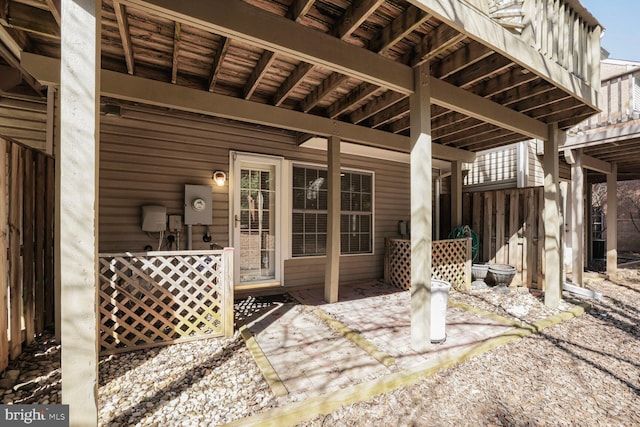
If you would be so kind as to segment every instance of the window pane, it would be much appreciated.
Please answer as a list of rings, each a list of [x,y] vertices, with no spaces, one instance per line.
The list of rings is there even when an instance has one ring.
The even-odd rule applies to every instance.
[[[259,173],[261,174],[260,178],[260,188],[264,190],[270,190],[271,188],[271,176],[270,172],[266,171],[263,171]]]
[[[351,210],[354,211],[360,211],[361,209],[361,195],[358,193],[351,195]]]
[[[341,192],[341,210],[344,211],[348,211],[350,208],[350,194],[347,192]]]
[[[348,234],[341,234],[341,253],[349,253],[349,238]]]
[[[292,220],[292,229],[293,233],[302,233],[303,231],[304,221],[303,214],[299,213],[293,213]]]
[[[316,250],[316,236],[313,234],[310,235],[309,234],[305,235],[305,254],[310,254],[312,255],[317,253]]]
[[[373,193],[372,180],[372,175],[367,174],[363,174],[361,177],[362,181],[362,186],[361,191],[364,193],[371,194]]]
[[[368,234],[361,234],[360,237],[360,251],[363,252],[371,252],[371,248],[370,235]]]
[[[318,210],[327,210],[327,206],[328,206],[327,200],[328,194],[326,190],[321,190],[319,194],[318,205]]]
[[[316,231],[316,215],[314,214],[305,214],[305,216],[304,229],[305,233],[315,233]]]
[[[317,217],[317,232],[320,233],[326,233],[327,231],[327,214],[318,214]]]
[[[302,189],[294,189],[293,194],[293,209],[304,209],[305,205],[305,191]]]
[[[360,218],[360,231],[364,233],[370,233],[371,229],[371,216],[367,215],[361,215]]]
[[[362,194],[362,205],[361,210],[367,212],[372,212],[372,198],[370,194]]]
[[[326,254],[326,241],[327,239],[326,234],[318,234],[317,237],[317,254],[319,255]]]
[[[351,253],[356,253],[360,252],[360,246],[359,235],[357,234],[351,234],[350,237],[349,245],[349,249]]]
[[[343,173],[341,177],[341,190],[344,191],[349,191],[350,187],[350,178],[351,174],[347,173]]]
[[[305,188],[305,170],[304,168],[294,167],[293,170],[293,187],[296,188]]]
[[[351,191],[356,192],[361,192],[361,175],[357,174],[352,174],[351,177]]]
[[[304,253],[303,248],[304,238],[302,234],[293,234],[292,239],[292,254],[295,255],[303,255]]]

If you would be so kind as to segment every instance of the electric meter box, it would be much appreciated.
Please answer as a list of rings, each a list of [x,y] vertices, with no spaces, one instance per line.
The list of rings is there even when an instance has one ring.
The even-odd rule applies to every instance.
[[[186,184],[185,187],[184,214],[184,225],[208,225],[212,224],[212,187],[205,185],[192,185]]]
[[[158,232],[166,230],[166,207],[159,205],[146,205],[142,207],[142,230],[148,232]]]

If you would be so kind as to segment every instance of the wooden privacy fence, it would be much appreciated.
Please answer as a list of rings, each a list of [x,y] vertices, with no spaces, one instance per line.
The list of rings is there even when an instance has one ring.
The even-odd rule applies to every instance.
[[[544,203],[544,191],[542,187],[525,188],[467,193],[463,193],[463,223],[469,225],[479,235],[479,254],[477,262],[487,262],[513,265],[517,271],[514,281],[514,285],[527,286],[534,284],[537,289],[544,289],[544,240],[545,232],[542,211]]]
[[[458,239],[437,240],[432,242],[432,278],[446,281],[450,283],[455,290],[470,289],[472,257],[471,253],[472,245],[470,238]],[[384,277],[385,282],[404,290],[410,289],[411,275],[411,240],[395,239],[387,239],[385,246]]]
[[[30,345],[36,334],[41,334],[45,327],[54,323],[54,272],[53,240],[55,183],[54,160],[45,154],[25,147],[0,137],[0,255],[0,333],[0,373],[8,366],[9,359],[14,359],[21,354],[23,342]]]
[[[143,348],[217,336],[231,336],[233,332],[233,248],[223,250],[209,251],[189,251],[107,254],[99,254],[99,316],[100,351],[104,354],[135,350]]]

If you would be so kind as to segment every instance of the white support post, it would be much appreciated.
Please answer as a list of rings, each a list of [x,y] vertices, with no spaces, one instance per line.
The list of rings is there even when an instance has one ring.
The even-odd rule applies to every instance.
[[[544,175],[544,199],[543,218],[545,229],[544,253],[545,259],[545,305],[551,308],[557,308],[560,302],[562,289],[561,282],[562,266],[563,260],[561,246],[561,230],[559,200],[559,187],[558,183],[559,173],[558,148],[558,129],[556,123],[549,125],[549,139],[544,142],[544,155],[543,159]]]
[[[97,311],[97,235],[99,125],[100,77],[100,58],[101,2],[96,0],[62,0],[60,107],[61,115],[61,148],[57,166],[60,170],[59,205],[55,207],[60,213],[60,265],[61,285],[62,403],[70,405],[69,424],[81,426],[97,425],[98,356]]]
[[[339,276],[340,248],[340,139],[338,136],[332,136],[328,138],[328,201],[327,208],[328,212],[327,225],[327,249],[325,269],[325,277],[324,298],[326,302],[333,303],[338,301]]]
[[[611,166],[611,172],[607,176],[607,198],[606,229],[607,263],[606,268],[608,278],[614,281],[617,277],[617,214],[618,210],[617,187],[617,164],[613,163]]]
[[[575,162],[571,166],[571,235],[572,257],[572,282],[580,287],[583,283],[584,261],[584,252],[585,248],[584,239],[585,232],[584,203],[585,192],[584,183],[584,171],[582,161],[582,148],[574,151],[574,156]]]
[[[462,225],[462,162],[458,160],[451,162],[451,205],[452,229]]]
[[[410,117],[411,127],[410,131],[411,205],[411,341],[413,349],[420,352],[430,349],[431,323],[431,278],[432,250],[432,166],[429,67],[427,62],[414,69],[414,92],[410,97]]]

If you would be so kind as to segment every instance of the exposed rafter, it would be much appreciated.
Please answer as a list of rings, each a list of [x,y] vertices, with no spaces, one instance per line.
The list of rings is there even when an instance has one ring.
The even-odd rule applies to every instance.
[[[331,118],[335,118],[342,114],[354,105],[372,95],[376,93],[380,88],[374,85],[367,83],[363,83],[348,94],[332,104],[327,108],[326,115]]]
[[[444,79],[450,75],[484,59],[493,53],[488,47],[475,42],[471,42],[454,53],[445,57],[444,59],[434,62],[431,66],[431,72],[433,76]]]
[[[61,23],[61,9],[60,0],[44,0],[44,1],[51,13],[58,25],[59,27]]]
[[[179,60],[181,44],[181,26],[180,22],[175,22],[174,28],[173,53],[172,69],[171,78],[171,83],[175,84],[177,81],[177,76]]]
[[[20,71],[22,75],[22,78],[27,85],[31,87],[34,91],[38,93],[42,90],[42,86],[25,70],[20,61],[13,54],[3,43],[0,43],[0,57],[4,59],[10,66]]]
[[[114,0],[113,3],[117,22],[123,48],[128,74],[133,75],[135,70],[132,42],[129,27],[126,6],[122,5],[118,0]]]
[[[309,112],[313,108],[334,90],[349,78],[349,77],[338,73],[333,73],[319,85],[300,103],[302,111]]]
[[[337,22],[332,32],[334,36],[340,39],[345,39],[363,23],[385,0],[363,0],[352,2]]]
[[[50,11],[17,2],[10,2],[7,0],[0,1],[0,24],[9,27],[36,34],[43,37],[60,40],[60,28],[58,23]]]
[[[414,6],[410,5],[404,12],[393,20],[389,25],[384,28],[375,39],[373,39],[368,48],[375,52],[380,53],[384,52],[390,47],[397,43],[404,38],[429,19],[430,15]]]
[[[295,0],[288,10],[287,17],[294,21],[298,21],[305,15],[306,15],[313,5],[316,0]]]
[[[221,37],[219,42],[218,49],[214,57],[213,62],[211,74],[209,80],[209,91],[213,93],[217,79],[219,73],[225,56],[229,47],[230,39],[226,37]]]
[[[416,46],[414,56],[411,61],[413,66],[418,66],[436,57],[441,53],[465,38],[466,36],[444,24],[440,24],[436,29],[436,30],[424,36],[421,43]]]
[[[386,124],[403,117],[409,113],[409,99],[405,98],[392,106],[372,116],[366,121],[367,125],[373,128],[378,128]]]
[[[277,90],[272,103],[276,106],[280,106],[289,95],[313,69],[313,65],[305,62],[300,62],[294,70]]]
[[[248,99],[252,96],[255,90],[268,69],[276,58],[275,53],[269,51],[265,51],[260,58],[257,64],[249,78],[243,90],[243,98]]]
[[[484,79],[493,73],[499,73],[507,69],[512,66],[512,62],[509,59],[497,54],[492,54],[480,62],[476,62],[470,66],[451,75],[444,80],[453,85],[464,88],[467,88]]]
[[[391,106],[406,97],[405,95],[390,91],[387,92],[366,105],[355,111],[348,117],[350,121],[357,124],[379,112]]]

